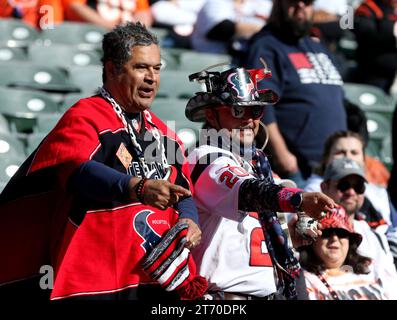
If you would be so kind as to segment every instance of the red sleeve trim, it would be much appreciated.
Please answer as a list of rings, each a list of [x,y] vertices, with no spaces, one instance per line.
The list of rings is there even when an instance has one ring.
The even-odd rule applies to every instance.
[[[296,212],[296,209],[291,205],[290,200],[292,196],[298,192],[303,192],[303,190],[298,188],[284,188],[276,195],[278,195],[279,205],[282,212]]]

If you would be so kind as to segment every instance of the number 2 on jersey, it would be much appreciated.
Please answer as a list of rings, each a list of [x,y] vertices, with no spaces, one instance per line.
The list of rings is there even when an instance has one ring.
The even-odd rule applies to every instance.
[[[251,233],[250,248],[250,266],[257,266],[270,267],[273,265],[270,256],[268,252],[263,252],[262,249],[262,243],[265,241],[263,232],[262,228],[258,227],[257,227],[253,229],[252,229]]]

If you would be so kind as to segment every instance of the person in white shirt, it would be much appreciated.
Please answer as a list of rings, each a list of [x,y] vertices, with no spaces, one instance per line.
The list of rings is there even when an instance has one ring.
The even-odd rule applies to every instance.
[[[385,287],[393,287],[397,288],[397,274],[392,255],[385,235],[384,230],[371,229],[367,222],[362,220],[360,221],[354,218],[355,214],[362,206],[364,199],[365,183],[366,181],[363,167],[358,163],[348,158],[334,159],[326,168],[324,175],[324,180],[321,184],[321,190],[338,204],[344,207],[348,215],[349,222],[353,225],[356,232],[362,236],[362,241],[358,249],[358,253],[371,259],[374,269],[378,275]]]
[[[302,189],[284,187],[275,184],[267,157],[254,143],[260,127],[260,120],[266,104],[272,104],[277,101],[276,95],[270,90],[257,90],[257,82],[271,75],[268,69],[256,69],[232,68],[223,72],[216,72],[205,70],[190,76],[191,80],[197,79],[206,83],[207,92],[199,92],[188,101],[185,113],[190,121],[206,121],[205,129],[201,133],[199,146],[188,155],[188,163],[194,190],[194,199],[198,209],[202,235],[201,242],[193,252],[200,274],[209,280],[209,289],[206,299],[230,300],[273,299],[277,291],[289,299],[296,299],[295,281],[299,273],[299,266],[291,250],[278,218],[275,212],[288,212],[305,211],[310,217],[319,218],[323,210],[334,207],[335,203],[328,197],[321,193],[301,193]]]
[[[229,48],[233,40],[237,38],[243,39],[247,39],[260,30],[265,24],[266,19],[269,15],[272,6],[272,2],[268,0],[219,0],[215,1],[211,0],[206,2],[198,14],[195,26],[192,35],[192,46],[194,50],[202,52],[219,53],[225,54],[229,52]]]
[[[362,241],[362,235],[354,229],[349,218],[343,206],[328,213],[325,217],[320,220],[322,227],[322,235],[316,241],[309,245],[300,248],[300,261],[303,268],[308,296],[310,300],[383,300],[396,299],[397,289],[387,285],[379,274],[369,258],[360,253],[357,249]]]

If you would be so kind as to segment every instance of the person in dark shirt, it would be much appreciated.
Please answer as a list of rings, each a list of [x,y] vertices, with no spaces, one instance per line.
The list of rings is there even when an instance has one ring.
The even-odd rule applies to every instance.
[[[312,170],[320,160],[324,142],[329,135],[338,130],[346,130],[346,116],[343,100],[342,78],[336,68],[330,55],[323,45],[308,36],[311,25],[313,9],[311,0],[301,1],[280,0],[274,2],[273,9],[267,25],[253,37],[244,64],[250,68],[259,67],[261,57],[272,71],[273,75],[268,82],[268,86],[279,94],[280,100],[276,105],[267,107],[263,121],[268,127],[275,171],[283,178],[291,178],[300,186],[304,186],[304,181],[310,174]]]
[[[355,33],[358,45],[357,52],[357,58],[358,66],[355,81],[376,86],[388,93],[394,81],[397,69],[397,44],[396,40],[397,32],[397,1],[393,0],[365,0],[356,10],[354,20],[354,28],[352,31]]]

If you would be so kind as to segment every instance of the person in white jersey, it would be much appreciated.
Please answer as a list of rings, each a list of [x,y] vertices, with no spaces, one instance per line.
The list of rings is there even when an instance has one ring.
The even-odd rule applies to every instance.
[[[201,243],[193,252],[200,274],[209,281],[209,290],[205,296],[207,299],[228,300],[274,299],[276,292],[288,299],[297,299],[296,280],[300,272],[300,267],[294,256],[275,212],[293,212],[302,211],[314,218],[320,218],[323,210],[331,210],[335,205],[334,201],[320,192],[308,193],[296,188],[287,188],[275,184],[266,155],[255,146],[255,139],[260,127],[260,119],[267,104],[274,104],[277,100],[276,94],[270,90],[257,90],[257,82],[271,76],[271,72],[267,68],[247,70],[243,68],[232,68],[222,72],[211,71],[207,69],[189,76],[190,80],[205,82],[207,91],[197,93],[188,101],[185,113],[190,121],[206,121],[199,140],[199,146],[188,155],[188,162],[194,189],[194,199],[198,209],[202,233]]]

